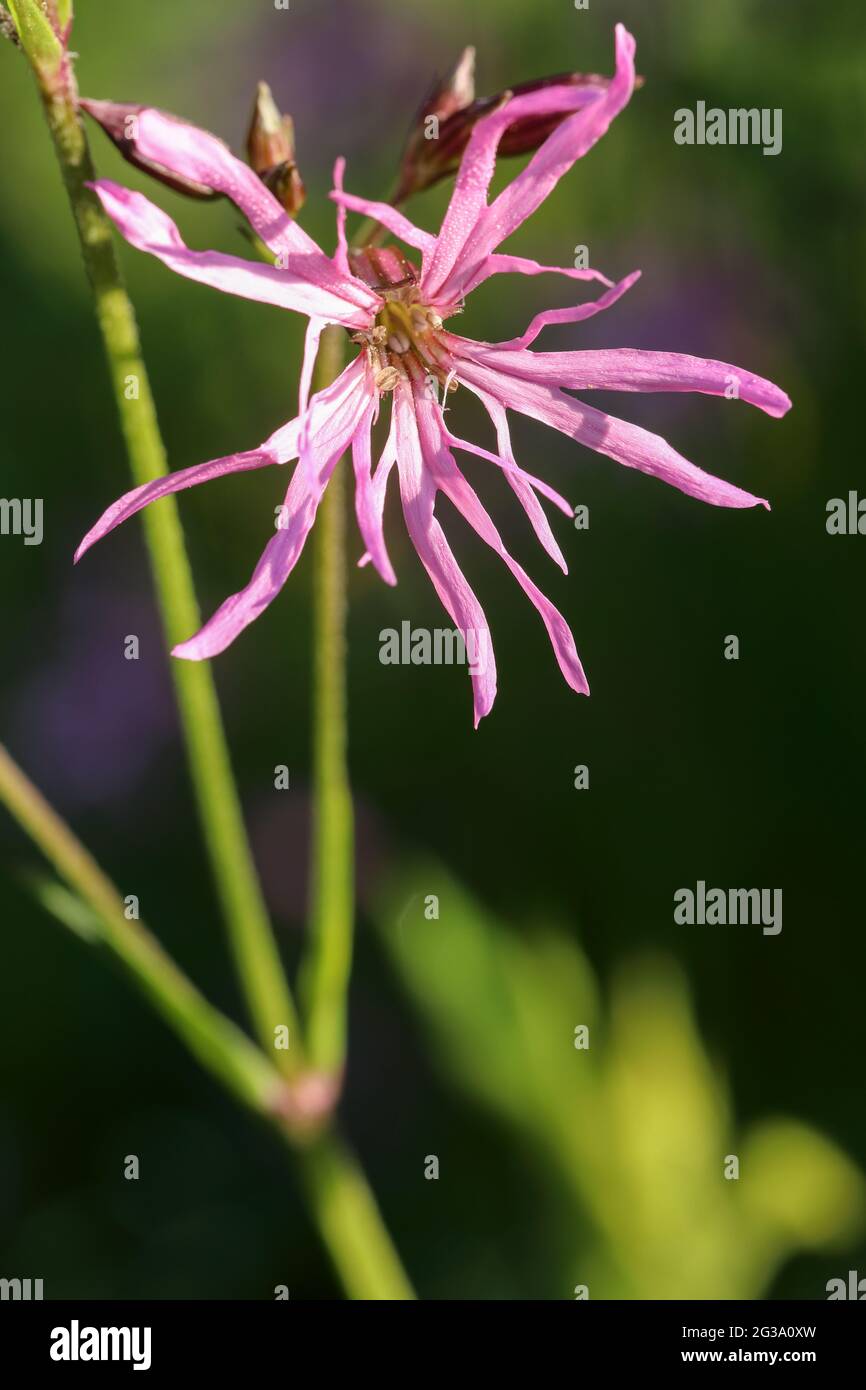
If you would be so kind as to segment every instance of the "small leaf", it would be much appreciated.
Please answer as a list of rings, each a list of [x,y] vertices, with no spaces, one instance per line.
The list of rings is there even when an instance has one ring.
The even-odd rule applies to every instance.
[[[87,943],[92,944],[100,942],[104,936],[99,920],[89,907],[78,897],[58,882],[43,875],[31,875],[28,880],[28,885],[34,896],[43,908]]]

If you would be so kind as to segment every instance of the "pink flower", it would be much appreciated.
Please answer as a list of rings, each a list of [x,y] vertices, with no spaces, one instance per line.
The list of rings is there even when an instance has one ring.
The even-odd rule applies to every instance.
[[[487,622],[434,514],[437,494],[442,491],[510,570],[545,623],[561,672],[574,691],[589,693],[569,625],[505,547],[496,526],[456,462],[456,452],[478,454],[502,470],[545,550],[565,572],[566,564],[538,496],[572,515],[565,499],[515,463],[506,412],[514,409],[631,468],[656,476],[698,499],[725,507],[768,505],[746,491],[704,473],[659,437],[566,394],[567,390],[682,391],[735,395],[778,418],[790,408],[789,398],[769,381],[715,360],[636,350],[537,352],[530,348],[545,326],[580,321],[611,306],[638,278],[637,271],[614,285],[597,271],[551,267],[497,251],[501,243],[538,208],[564,174],[597,142],[627,103],[634,87],[634,39],[621,25],[616,28],[616,73],[606,87],[555,84],[515,97],[476,124],[462,159],[452,197],[438,237],[419,229],[395,208],[343,192],[341,160],[335,171],[339,247],[331,259],[286,214],[256,175],[213,136],[146,108],[138,114],[138,151],[143,159],[231,198],[276,258],[274,267],[186,247],[173,221],[141,195],[104,180],[94,185],[104,207],[128,242],[155,256],[179,274],[230,293],[297,311],[309,317],[297,415],[256,449],[192,467],[133,490],[110,507],[80,545],[76,560],[98,539],[156,498],[225,474],[298,460],[286,494],[280,527],[268,542],[248,586],[225,601],[197,634],[173,650],[176,656],[204,660],[222,651],[276,596],[298,560],[327,484],[342,454],[352,447],[357,519],[369,559],[388,585],[396,582],[383,535],[384,494],[395,463],[407,530],[454,626],[492,653]],[[474,288],[492,276],[510,272],[533,275],[550,271],[607,286],[597,301],[538,314],[521,337],[499,344],[470,341],[444,327]],[[501,137],[516,121],[559,121],[526,166],[491,204],[487,196]],[[480,399],[496,429],[497,453],[453,437],[443,405],[456,382]],[[333,385],[309,398],[312,369],[321,332],[327,324],[343,325],[360,350]],[[346,210],[372,215],[422,259],[418,269],[396,247],[350,253],[345,234]],[[472,673],[476,725],[492,706],[496,691],[496,667],[490,654]],[[385,396],[392,396],[390,434],[374,471],[370,432]]]

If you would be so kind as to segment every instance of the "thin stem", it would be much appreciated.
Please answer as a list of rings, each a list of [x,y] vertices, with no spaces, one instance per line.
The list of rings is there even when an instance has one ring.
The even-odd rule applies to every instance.
[[[309,1199],[320,1229],[325,1236],[335,1267],[350,1298],[401,1301],[414,1299],[415,1295],[401,1264],[368,1184],[352,1153],[336,1135],[325,1133],[300,1153],[300,1162]]]
[[[207,663],[172,660],[171,666],[196,802],[236,965],[255,1027],[262,1044],[273,1053],[275,1028],[288,1027],[291,1047],[274,1052],[276,1063],[292,1077],[305,1066],[298,1020],[267,913],[246,835],[212,673]],[[33,65],[79,235],[84,262],[91,285],[133,479],[139,486],[169,471],[141,348],[134,311],[124,287],[115,252],[111,224],[93,193],[85,186],[95,175],[77,104],[77,92],[70,61],[61,50],[52,62],[51,33],[33,0],[18,0],[13,10],[25,50]],[[145,509],[144,525],[163,626],[170,647],[196,632],[201,621],[175,498],[166,498]]]
[[[90,938],[104,945],[135,979],[140,988],[197,1059],[243,1103],[272,1119],[281,1109],[281,1095],[289,1089],[271,1063],[240,1029],[210,1005],[141,922],[126,919],[123,898],[92,857],[0,744],[0,800],[39,847],[65,883],[90,910]]]
[[[346,637],[346,496],[343,474],[337,468],[330,481],[318,513],[314,544],[314,738],[313,771],[314,813],[311,868],[312,901],[311,930],[303,971],[307,1009],[307,1041],[312,1065],[340,1079],[345,1061],[348,993],[352,956],[354,905],[354,844],[352,799],[347,762]],[[363,1172],[350,1150],[336,1134],[325,1132],[301,1152],[300,1163],[308,1197],[339,1276],[351,1298],[410,1301],[415,1296]],[[345,360],[345,332],[331,327],[323,334],[315,372],[315,389],[321,390],[336,378]]]
[[[352,799],[347,766],[345,488],[339,464],[320,505],[314,536],[314,720],[313,785],[314,807],[311,873],[311,933],[303,973],[307,1018],[307,1041],[312,1065],[338,1078],[342,1074],[345,1059],[347,998],[351,967],[354,906],[354,839]],[[332,326],[323,333],[315,374],[315,389],[321,390],[335,379],[344,363],[345,332]]]
[[[414,1296],[361,1168],[336,1135],[309,1128],[322,1117],[304,1114],[305,1080],[290,1089],[267,1059],[273,1055],[296,1078],[304,1066],[296,1015],[270,927],[245,833],[212,677],[205,663],[173,662],[172,669],[199,811],[245,994],[266,1054],[208,1003],[141,923],[127,922],[117,890],[7,754],[0,747],[0,797],[91,912],[101,940],[122,963],[197,1058],[241,1100],[277,1125],[284,1140],[300,1150],[305,1184],[316,1222],[347,1292],[353,1298],[402,1300]],[[317,726],[314,765],[319,810],[314,840],[314,929],[310,976],[313,1059],[323,1058],[329,1078],[342,1070],[353,911],[353,849],[352,808],[345,761],[343,500],[333,478],[320,518],[324,524],[318,591],[316,695],[323,716]],[[132,309],[116,262],[110,224],[86,184],[94,177],[70,63],[37,0],[9,0],[11,14],[36,76],[75,219],[91,284],[134,481],[139,484],[165,474],[167,466]],[[171,646],[198,628],[200,618],[174,498],[166,498],[145,511],[145,528],[165,631]],[[337,375],[341,360],[340,331],[326,332],[317,372],[319,389]],[[274,1028],[288,1025],[294,1046],[273,1053]],[[70,925],[77,912],[58,909],[55,891],[53,911]]]
[[[75,896],[65,903],[56,884],[45,887],[38,893],[45,906],[80,935],[107,948],[195,1057],[237,1099],[277,1129],[282,1139],[299,1153],[303,1180],[311,1212],[346,1292],[352,1299],[412,1299],[412,1290],[363,1173],[351,1153],[335,1134],[318,1132],[322,1116],[310,1105],[303,1079],[294,1087],[280,1076],[266,1055],[233,1023],[208,1002],[141,922],[127,920],[121,895],[81,843],[0,744],[0,801],[37,845]]]

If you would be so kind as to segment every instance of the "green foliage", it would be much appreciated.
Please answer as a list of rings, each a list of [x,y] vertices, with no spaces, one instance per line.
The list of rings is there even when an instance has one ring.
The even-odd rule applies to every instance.
[[[805,1124],[776,1118],[739,1130],[723,1076],[710,1059],[696,1027],[686,979],[669,959],[637,957],[618,973],[604,1001],[585,954],[565,933],[544,925],[518,935],[485,910],[442,868],[424,864],[389,885],[379,916],[382,940],[430,1035],[433,1057],[447,1077],[516,1131],[562,1191],[559,1216],[571,1250],[561,1271],[562,1294],[576,1283],[588,1284],[591,1298],[757,1298],[764,1292],[777,1269],[794,1251],[838,1245],[855,1234],[866,1212],[866,1183],[837,1147]],[[424,906],[430,894],[438,896],[438,918],[429,921]],[[578,1047],[575,1029],[588,1028],[588,1047]],[[725,1177],[733,1158],[739,1160],[739,1177]]]

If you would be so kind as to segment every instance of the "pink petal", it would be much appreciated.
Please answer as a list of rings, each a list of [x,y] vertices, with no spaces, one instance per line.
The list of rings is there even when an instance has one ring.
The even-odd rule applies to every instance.
[[[394,392],[398,437],[398,469],[404,514],[411,539],[442,603],[457,628],[464,635],[472,633],[481,640],[486,657],[483,670],[470,672],[473,688],[475,728],[490,710],[496,696],[496,669],[489,629],[483,610],[459,567],[434,514],[436,485],[426,467],[422,453],[411,390],[408,384],[401,384]]]
[[[472,240],[487,208],[487,199],[500,141],[506,129],[517,120],[527,117],[553,115],[578,110],[599,100],[602,89],[569,85],[552,86],[511,99],[506,105],[477,122],[463,156],[448,207],[435,247],[425,257],[423,283],[426,292],[433,298],[448,280],[462,256],[471,254]]]
[[[491,345],[496,350],[511,350],[528,347],[538,336],[545,327],[581,321],[585,320],[610,307],[640,278],[641,272],[635,271],[623,279],[594,301],[569,308],[553,309],[540,312],[533,318],[524,334],[511,340]]]
[[[227,599],[195,636],[174,648],[173,655],[194,660],[207,659],[223,651],[266,608],[281,589],[301,554],[327,483],[369,406],[370,390],[363,360],[359,358],[338,380],[341,390],[332,394],[328,403],[322,406],[322,393],[314,398],[313,407],[319,401],[320,426],[310,437],[309,445],[313,458],[310,468],[299,463],[289,485],[284,504],[284,524],[268,542],[249,583],[243,590]]]
[[[390,204],[369,200],[344,192],[340,183],[335,180],[335,188],[329,196],[340,207],[375,219],[388,229],[395,236],[407,244],[425,252],[430,252],[436,244],[436,238],[416,226],[406,217]]]
[[[440,408],[425,392],[422,385],[415,393],[415,409],[424,461],[436,484],[449,498],[477,533],[503,560],[541,616],[548,633],[560,669],[567,683],[577,692],[588,694],[589,689],[570,628],[554,605],[540,591],[521,566],[508,552],[495,525],[478,497],[457,466],[445,440]]]
[[[126,493],[108,508],[79,544],[74,556],[74,564],[99,540],[150,503],[162,497],[227,474],[260,468],[284,462],[263,445],[260,449],[224,457],[178,471],[153,480]]]
[[[224,143],[208,132],[147,107],[138,114],[137,147],[142,156],[164,166],[172,172],[223,193],[238,206],[259,236],[272,251],[288,258],[288,271],[338,295],[357,307],[369,306],[372,301],[364,285],[336,267],[302,228],[289,216],[251,168],[236,158]]]
[[[791,408],[790,398],[770,381],[724,362],[680,354],[628,349],[608,349],[596,351],[530,352],[522,350],[514,351],[512,343],[489,348],[483,344],[475,354],[477,359],[531,382],[583,391],[593,389],[635,392],[696,392],[742,400],[778,419]]]
[[[348,243],[346,231],[347,214],[345,206],[339,205],[337,209],[337,237],[338,241],[334,259],[339,270],[346,275],[351,274],[348,256]],[[346,160],[340,156],[335,162],[333,177],[334,187],[342,193]]]
[[[383,512],[388,480],[391,472],[397,461],[397,444],[396,411],[392,409],[389,434],[373,476],[373,492],[379,526]],[[363,567],[371,562],[372,556],[368,549],[358,561],[358,566]]]
[[[545,550],[564,573],[568,573],[567,564],[545,514],[533,490],[537,488],[552,499],[570,518],[573,514],[570,506],[559,494],[519,468],[514,459],[506,411],[497,399],[478,391],[478,395],[489,415],[496,431],[501,458],[496,460],[504,469],[506,478],[521,503],[537,537]],[[447,434],[447,443],[460,448],[467,448],[464,443]],[[477,451],[469,446],[472,453]]]
[[[245,628],[258,617],[277,595],[297,562],[314,521],[319,502],[337,461],[336,456],[317,486],[312,483],[306,471],[299,466],[294,473],[285,500],[287,522],[268,542],[249,583],[243,590],[227,599],[194,637],[176,646],[171,655],[195,661],[210,658],[225,650]]]
[[[642,428],[601,412],[567,395],[557,388],[537,384],[503,372],[485,363],[464,358],[459,363],[458,378],[478,394],[479,389],[499,399],[502,404],[540,421],[624,465],[659,478],[689,495],[714,505],[738,508],[769,505],[766,501],[706,473],[688,461],[661,438]]]
[[[366,327],[370,321],[370,311],[347,303],[344,298],[287,269],[283,270],[213,251],[197,252],[186,247],[174,222],[145,197],[106,180],[102,180],[92,185],[104,208],[126,240],[136,248],[155,256],[176,273],[225,292],[357,328]]]
[[[465,298],[481,284],[494,275],[499,274],[516,273],[532,276],[543,274],[556,274],[580,281],[598,281],[611,288],[612,282],[606,275],[594,269],[543,265],[534,260],[524,257],[499,253],[493,253],[480,263],[475,272],[461,287],[461,295]]]
[[[378,404],[372,400],[352,440],[353,463],[355,475],[355,502],[358,525],[367,550],[365,559],[372,561],[383,580],[390,585],[396,585],[397,580],[387,552],[383,529],[383,513],[387,478],[391,467],[396,460],[395,428],[393,415],[390,435],[374,478],[371,473],[371,429]]]
[[[322,333],[327,325],[325,320],[311,317],[306,330],[304,349],[300,379],[299,400],[299,415],[303,417],[307,409],[314,368]]]
[[[616,73],[608,87],[594,94],[591,89],[551,87],[515,100],[477,125],[464,158],[435,254],[425,262],[424,287],[426,294],[441,302],[459,300],[487,257],[541,205],[562,177],[606,132],[610,123],[629,101],[634,85],[634,39],[621,24],[615,26]],[[576,111],[554,130],[524,169],[488,208],[486,200],[498,142],[504,128],[517,115],[535,115],[569,110]],[[585,100],[579,103],[573,96],[579,91]]]
[[[513,455],[508,451],[508,458],[498,455],[472,442],[458,437],[446,430],[446,440],[450,447],[473,454],[495,464],[505,473],[517,474],[556,506],[566,515],[573,517],[573,508],[563,496],[543,480],[528,472],[513,461]],[[495,402],[496,407],[500,406],[500,402]],[[493,397],[487,398],[493,403]],[[481,396],[477,390],[475,394]]]
[[[169,474],[133,489],[110,506],[81,542],[74,557],[76,563],[93,544],[153,501],[224,475],[289,462],[298,456],[300,448],[300,420],[296,418],[280,427],[258,449],[224,457]],[[328,388],[313,398],[311,413],[314,428],[322,429],[330,413],[357,385],[359,368],[357,360]]]

